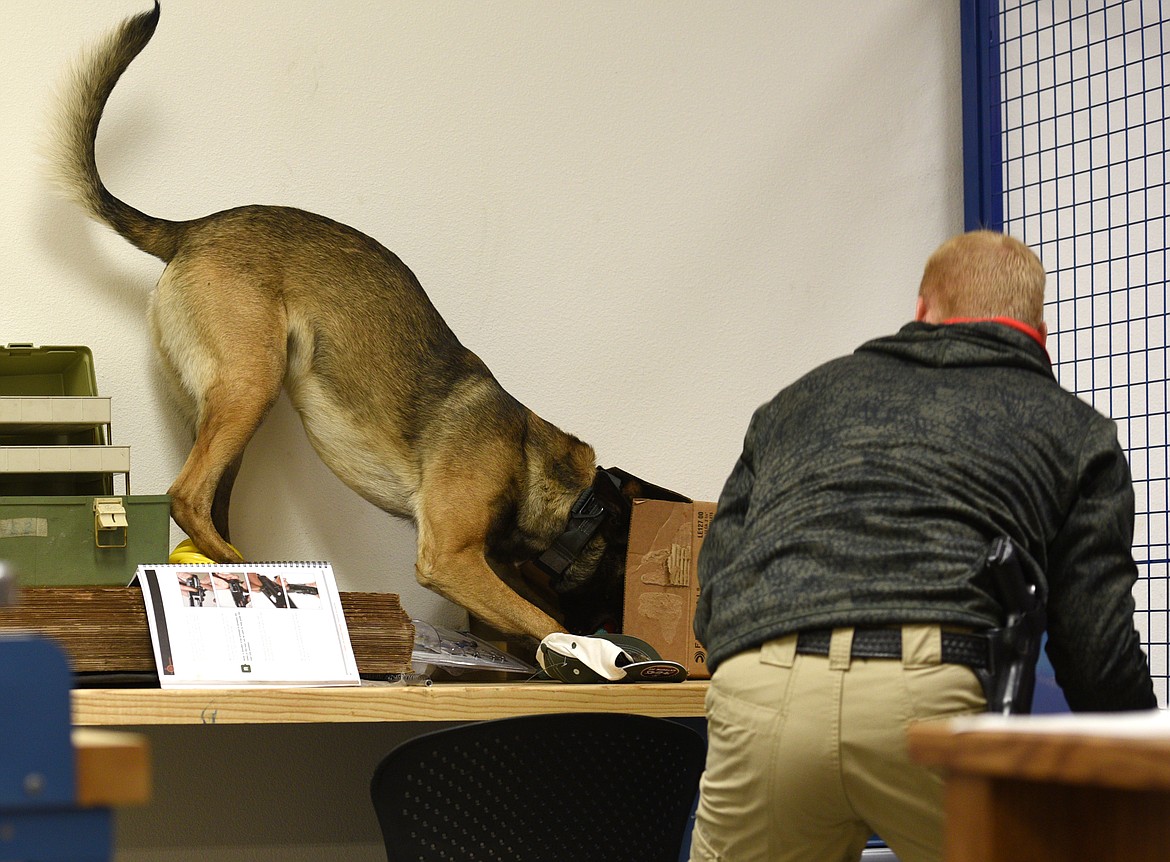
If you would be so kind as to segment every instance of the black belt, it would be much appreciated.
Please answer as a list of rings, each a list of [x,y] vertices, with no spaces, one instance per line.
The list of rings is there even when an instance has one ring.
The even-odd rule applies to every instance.
[[[981,670],[989,667],[988,641],[983,635],[943,631],[941,635],[941,662],[960,664]],[[902,659],[902,634],[899,628],[857,628],[853,632],[851,658],[874,659]],[[832,633],[831,629],[817,629],[798,632],[796,653],[829,656]]]

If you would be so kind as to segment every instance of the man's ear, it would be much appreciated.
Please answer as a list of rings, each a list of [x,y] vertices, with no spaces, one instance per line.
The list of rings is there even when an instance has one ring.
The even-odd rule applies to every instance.
[[[914,321],[921,322],[925,321],[928,312],[925,298],[921,294],[917,298]]]

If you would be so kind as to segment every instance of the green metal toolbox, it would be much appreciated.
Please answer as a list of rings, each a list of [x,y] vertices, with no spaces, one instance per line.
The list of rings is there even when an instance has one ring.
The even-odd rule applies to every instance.
[[[0,345],[0,495],[98,495],[114,493],[113,473],[129,471],[116,465],[107,470],[96,447],[109,447],[111,418],[110,398],[98,398],[92,351],[86,346],[35,346],[31,344]],[[84,469],[86,464],[96,463],[93,470]],[[104,457],[118,458],[114,452]],[[123,456],[128,463],[128,449]]]
[[[169,554],[170,499],[168,495],[132,496],[48,496],[0,497],[0,559],[7,561],[22,585],[126,585],[132,579],[138,564],[166,564]]]
[[[166,563],[169,554],[170,500],[168,496],[130,496],[130,447],[111,445],[111,399],[98,397],[92,351],[86,346],[39,346],[21,343],[0,346],[0,557],[14,569],[21,583],[29,585],[127,585],[139,564]],[[114,478],[123,475],[123,493],[117,496]]]
[[[0,396],[97,396],[96,377],[91,349],[84,346],[36,346],[31,344],[15,343],[0,347]]]

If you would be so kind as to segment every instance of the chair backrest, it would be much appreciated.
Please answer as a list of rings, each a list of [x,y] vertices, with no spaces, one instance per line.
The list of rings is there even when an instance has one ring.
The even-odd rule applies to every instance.
[[[589,713],[523,716],[475,723],[424,734],[404,742],[381,761],[371,781],[371,795],[391,862],[676,862],[705,761],[706,742],[698,733],[675,721],[636,715]]]

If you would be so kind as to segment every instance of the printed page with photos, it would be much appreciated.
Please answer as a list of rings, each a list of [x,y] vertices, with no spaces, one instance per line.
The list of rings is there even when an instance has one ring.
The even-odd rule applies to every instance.
[[[142,589],[161,688],[320,686],[361,685],[332,568],[328,563],[243,563],[239,564],[182,564],[139,566],[135,579]]]

